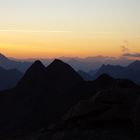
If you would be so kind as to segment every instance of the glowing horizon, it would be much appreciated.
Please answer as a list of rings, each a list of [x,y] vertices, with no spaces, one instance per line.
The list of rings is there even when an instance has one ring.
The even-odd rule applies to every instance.
[[[6,0],[0,2],[0,15],[1,19],[0,26],[0,52],[1,52],[11,57],[22,58],[34,58],[59,57],[63,56],[74,57],[84,57],[101,55],[106,56],[111,56],[120,57],[125,53],[129,54],[128,57],[134,57],[140,53],[140,26],[140,1],[138,0],[70,0],[72,1],[64,0],[26,0],[22,1],[16,0]]]

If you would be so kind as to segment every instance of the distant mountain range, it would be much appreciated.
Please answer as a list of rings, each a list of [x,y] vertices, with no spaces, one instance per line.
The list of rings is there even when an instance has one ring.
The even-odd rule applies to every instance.
[[[95,80],[91,81],[87,81],[83,80],[77,72],[69,65],[60,60],[56,59],[46,68],[40,61],[35,61],[27,71],[18,83],[15,88],[3,91],[0,92],[0,139],[11,140],[28,139],[44,140],[42,139],[56,140],[60,139],[63,140],[70,139],[74,139],[78,140],[87,139],[91,140],[95,137],[98,139],[104,139],[104,134],[110,139],[116,135],[117,135],[120,140],[122,138],[127,139],[130,137],[134,139],[135,133],[140,132],[140,87],[131,81],[124,79],[115,79],[110,76],[106,74],[101,75]],[[137,133],[137,137],[139,140],[140,135]]]
[[[111,76],[115,78],[126,79],[132,80],[133,81],[138,84],[140,84],[140,61],[135,61],[133,62],[127,66],[125,67],[117,65],[102,65],[102,66],[97,72],[94,76],[94,80],[95,79],[101,75],[105,73],[110,75]]]
[[[1,67],[0,68],[0,90],[2,90],[12,88],[16,86],[18,81],[20,80],[23,75],[21,72],[15,69],[11,69],[7,70]]]
[[[89,81],[94,80],[104,73],[116,78],[128,79],[133,81],[138,84],[140,84],[140,72],[139,74],[140,68],[140,61],[135,61],[130,63],[126,66],[116,65],[106,64],[108,65],[103,64],[99,69],[95,69],[95,68],[97,65],[95,66],[96,61],[98,61],[97,64],[99,59],[101,63],[101,61],[101,57],[103,59],[102,55],[97,57],[92,57],[83,59],[77,58],[73,59],[62,57],[66,63],[67,62],[70,63],[75,69],[78,73],[84,80]],[[20,79],[22,77],[22,73],[26,73],[24,72],[31,66],[33,62],[29,61],[23,61],[10,58],[8,58],[2,54],[0,54],[0,66],[2,70],[0,73],[1,77],[0,78],[0,90],[11,88],[13,88]],[[46,59],[42,60],[46,66],[47,66],[54,60],[50,59]],[[105,58],[105,59],[102,63],[105,62],[105,63],[110,61],[111,60],[110,62],[115,62],[115,59],[113,58]],[[91,70],[87,72],[87,71],[91,66]],[[12,73],[10,72],[12,69]],[[5,70],[5,74],[3,74],[4,72]],[[126,61],[127,63],[129,62],[127,61]],[[85,71],[83,70],[86,69]],[[90,66],[89,64],[90,62]]]
[[[27,62],[26,60],[26,62],[17,60],[13,60],[9,58],[8,59],[5,55],[1,54],[0,55],[0,66],[6,69],[16,69],[22,72],[24,72],[30,67],[32,63],[31,62]]]
[[[60,57],[59,59],[67,63],[73,67],[76,71],[81,70],[87,72],[98,69],[100,68],[102,64],[106,64],[117,65],[127,66],[128,64],[132,62],[132,60],[129,60],[124,57],[122,58],[117,58],[102,56],[95,56],[91,57],[83,58],[73,57],[75,58],[69,57]],[[31,65],[35,60],[36,59],[31,59],[19,60],[14,58],[10,58],[2,54],[0,54],[0,66],[1,66],[7,69],[11,69],[15,68],[22,72],[25,72]],[[45,59],[40,59],[42,63],[46,66],[47,66],[55,59],[51,59],[45,58],[47,59],[43,58]]]
[[[87,72],[83,71],[84,70],[79,70],[78,72],[81,77],[85,80],[90,81],[90,80],[94,80],[99,77],[99,76],[103,74],[107,74],[115,78],[126,79],[127,79],[131,80],[140,85],[140,61],[137,60],[133,62],[126,66],[116,65],[106,64],[108,65],[103,64],[99,69]]]
[[[77,71],[82,78],[87,81],[89,81],[93,80],[93,78],[90,73],[80,70],[78,71]]]

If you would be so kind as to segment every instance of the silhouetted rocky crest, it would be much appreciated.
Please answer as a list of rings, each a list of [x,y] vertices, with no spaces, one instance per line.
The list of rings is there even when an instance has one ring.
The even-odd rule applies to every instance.
[[[104,73],[109,75],[113,77],[113,78],[122,79],[127,79],[131,80],[136,83],[139,84],[140,84],[140,77],[139,79],[140,75],[139,71],[140,67],[140,63],[139,61],[135,61],[135,62],[126,67],[123,67],[118,65],[114,66],[116,65],[102,65],[101,67],[94,76],[94,80],[95,79],[101,75],[104,74]]]
[[[37,87],[41,88],[40,86],[45,83],[45,71],[46,73],[45,68],[45,66],[38,60],[34,62],[31,66],[26,72],[25,74],[19,82],[17,86],[17,87],[29,89],[27,88],[37,88]]]
[[[83,80],[77,72],[69,65],[60,60],[56,59],[46,68],[46,77],[48,81],[49,79],[49,82],[53,84],[57,89],[62,91],[62,89],[64,90],[70,88],[74,86],[82,81],[83,81]]]
[[[140,70],[140,61],[137,60],[132,63],[128,65],[128,68],[131,69],[136,70]]]
[[[111,75],[105,74],[103,74],[99,76],[95,81],[96,82],[98,82],[101,83],[99,82],[104,83],[110,83],[114,81],[115,79],[110,76]]]
[[[42,88],[39,86],[43,85],[47,87],[51,86],[49,87],[55,88],[59,90],[63,89],[70,88],[78,83],[82,81],[82,79],[76,72],[72,67],[65,63],[60,60],[56,59],[49,65],[49,66],[45,68],[45,66],[39,61],[35,61],[32,65],[27,71],[23,77],[20,81],[18,85],[18,87],[21,86],[25,86],[26,84],[26,89],[28,86],[28,88],[32,86],[33,87],[37,87]]]
[[[104,131],[108,130],[110,134],[110,132],[115,131],[120,132],[123,130],[128,134],[132,130],[140,128],[140,112],[139,114],[140,106],[139,102],[140,98],[140,88],[134,83],[128,80],[124,79],[115,79],[107,74],[103,74],[93,81],[83,81],[83,80],[72,67],[65,63],[60,60],[56,59],[46,68],[40,61],[36,61],[27,71],[19,83],[14,89],[6,91],[1,92],[0,97],[0,125],[1,135],[9,137],[6,132],[10,132],[13,137],[13,134],[17,135],[20,134],[19,138],[16,136],[17,139],[22,139],[27,132],[32,134],[35,128],[35,136],[39,131],[38,139],[47,139],[51,140],[51,135],[53,140],[57,140],[56,133],[61,131],[63,133],[60,137],[60,139],[74,139],[75,135],[80,139],[82,139],[82,134],[87,134],[88,138],[93,138],[93,131],[99,130]],[[55,124],[53,128],[49,130],[49,134],[47,129],[50,124]],[[44,130],[45,131],[40,134],[40,130]],[[44,133],[46,135],[41,135]]]

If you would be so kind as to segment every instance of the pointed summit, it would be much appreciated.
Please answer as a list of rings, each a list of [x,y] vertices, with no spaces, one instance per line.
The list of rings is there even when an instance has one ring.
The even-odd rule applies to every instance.
[[[83,81],[83,80],[77,72],[69,65],[58,59],[55,59],[46,69],[47,80],[48,78],[50,82],[51,83],[53,83],[51,84],[56,86],[58,90],[61,89],[67,89],[67,88],[75,86],[76,84],[82,81]]]
[[[62,73],[63,75],[66,71],[67,73],[70,72],[77,74],[75,70],[69,65],[66,63],[65,63],[62,61],[58,59],[55,59],[47,68],[46,67],[47,71],[52,71],[58,73]]]
[[[37,60],[36,60],[27,71],[25,74],[25,76],[28,74],[37,74],[37,75],[43,71],[45,70],[45,66],[43,65],[41,61]]]
[[[25,74],[19,83],[18,86],[30,87],[35,86],[39,86],[39,84],[43,83],[43,81],[45,74],[45,66],[41,63],[42,62],[38,60],[34,62],[31,66],[26,72]]]
[[[82,79],[79,75],[72,67],[60,60],[56,59],[46,68],[39,60],[38,60],[33,63],[31,67],[27,70],[25,74],[21,80],[18,85],[18,87],[22,87],[22,89],[34,89],[39,88],[37,89],[42,89],[47,87],[48,88],[56,88],[57,91],[66,91],[64,90],[74,86],[78,83],[82,81]]]
[[[72,67],[62,61],[58,59],[56,59],[48,66],[51,67],[61,67],[59,68],[64,67]]]
[[[64,62],[59,59],[53,59],[55,60],[51,63],[53,64],[64,63]]]
[[[46,69],[48,73],[55,73],[53,74],[57,77],[55,78],[60,77],[61,77],[61,78],[65,76],[67,76],[65,78],[69,77],[70,76],[72,77],[70,78],[75,78],[79,81],[83,80],[82,79],[80,76],[71,66],[64,62],[58,59],[55,59]]]
[[[31,65],[30,69],[39,69],[43,68],[44,70],[45,67],[40,60],[37,60]]]

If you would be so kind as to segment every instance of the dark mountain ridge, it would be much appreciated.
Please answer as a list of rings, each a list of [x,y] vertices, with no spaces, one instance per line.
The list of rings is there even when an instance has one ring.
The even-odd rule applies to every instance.
[[[17,86],[28,85],[26,86],[31,86],[31,84],[35,84],[31,87],[42,86],[44,85],[44,89],[46,85],[50,86],[52,85],[54,89],[66,89],[70,87],[74,86],[78,83],[84,80],[74,71],[74,70],[71,66],[61,61],[61,60],[56,59],[47,67],[46,67],[39,61],[35,61],[32,65],[27,71],[23,77],[19,82]]]
[[[69,107],[64,105],[71,102],[73,97],[72,97],[68,99],[65,93],[67,93],[66,91],[81,82],[83,82],[82,78],[67,64],[59,60],[56,60],[46,68],[44,66],[40,61],[36,61],[27,71],[15,88],[5,91],[1,92],[0,99],[0,110],[1,114],[0,119],[0,123],[4,124],[6,125],[1,125],[0,128],[4,131],[6,131],[10,129],[15,130],[16,128],[20,129],[31,130],[49,124],[49,123],[54,121],[60,117],[68,108]]]
[[[39,86],[39,87],[44,83],[42,82],[46,83],[45,82],[44,78],[46,69],[44,65],[39,61],[35,61],[31,66],[26,72],[22,78],[18,83],[17,87],[22,88],[27,88],[25,89],[32,88],[34,87],[35,88]]]
[[[134,61],[134,62],[127,66],[128,67],[124,67],[117,65],[102,65],[101,67],[94,76],[93,80],[94,79],[95,79],[99,76],[105,73],[112,76],[112,77],[117,78],[124,79],[128,79],[133,81],[138,84],[140,84],[140,61]]]
[[[55,140],[54,136],[61,131],[64,135],[59,139],[67,139],[72,136],[74,140],[74,134],[69,131],[70,130],[80,137],[82,140],[82,134],[81,129],[83,130],[84,134],[89,131],[92,132],[98,128],[104,131],[105,129],[113,130],[119,129],[123,128],[125,132],[130,128],[134,130],[139,130],[140,126],[139,112],[140,108],[139,99],[140,101],[140,87],[131,81],[124,79],[115,79],[105,73],[93,81],[84,81],[79,75],[72,67],[65,63],[60,60],[56,59],[47,68],[39,61],[37,61],[28,69],[15,88],[1,92],[0,93],[0,138],[3,139],[14,137],[21,140],[24,136],[35,132],[36,139],[51,139]],[[54,127],[50,128],[51,134],[50,132],[48,136],[48,128],[52,123]],[[93,133],[90,133],[88,138],[91,140]],[[45,131],[40,134],[41,129]]]
[[[62,90],[68,89],[75,86],[79,83],[83,81],[83,80],[77,72],[69,65],[61,61],[62,60],[55,59],[46,69],[47,73],[46,71],[46,76],[50,84],[51,82],[54,86],[55,84],[56,89],[60,90],[64,89]]]
[[[140,70],[140,61],[137,60],[133,62],[127,66],[127,68],[135,70]]]

